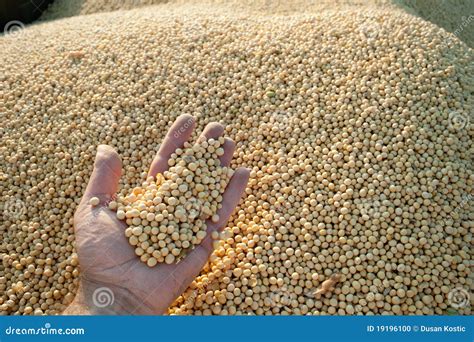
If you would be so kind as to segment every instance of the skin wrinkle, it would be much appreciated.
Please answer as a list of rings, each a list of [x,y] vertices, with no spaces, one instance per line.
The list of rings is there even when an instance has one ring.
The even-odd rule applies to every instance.
[[[101,260],[105,256],[109,256],[108,251],[114,246],[108,242],[105,249],[100,249],[100,253],[90,262],[88,267],[81,266],[82,270],[84,274],[94,271],[97,266],[96,261]],[[81,243],[85,246],[89,246],[92,255],[96,248],[97,242],[94,237],[95,236],[92,232],[88,232]],[[107,226],[100,221],[97,223],[92,223],[94,226],[101,225],[105,228]],[[104,272],[114,267],[115,266],[111,266],[104,269]],[[133,253],[130,253],[130,260],[134,259]],[[114,264],[116,260],[110,259],[112,262],[109,264]],[[123,263],[128,262],[125,259]],[[117,266],[122,267],[118,263]]]

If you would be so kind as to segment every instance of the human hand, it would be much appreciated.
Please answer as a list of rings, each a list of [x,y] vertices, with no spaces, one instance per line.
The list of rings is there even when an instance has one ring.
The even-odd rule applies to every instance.
[[[116,218],[116,213],[107,207],[107,203],[115,196],[121,174],[121,161],[116,151],[111,146],[101,145],[98,149],[93,171],[86,190],[74,217],[76,245],[81,273],[81,282],[75,299],[63,313],[68,314],[164,314],[175,299],[184,291],[200,272],[213,250],[211,235],[211,231],[222,231],[244,192],[249,178],[249,170],[244,168],[237,169],[229,183],[223,196],[222,208],[217,212],[220,218],[218,222],[207,221],[208,233],[205,239],[178,264],[160,264],[152,269],[139,260],[124,234],[127,224]],[[150,167],[149,177],[168,170],[168,159],[177,148],[181,148],[191,135],[195,125],[194,117],[182,114],[171,127]],[[225,130],[219,123],[210,123],[204,130],[201,136],[207,139],[220,137]],[[235,143],[227,137],[224,144],[224,155],[220,157],[223,167],[230,164],[235,147]],[[98,206],[93,207],[88,203],[91,197],[97,197],[101,200]]]

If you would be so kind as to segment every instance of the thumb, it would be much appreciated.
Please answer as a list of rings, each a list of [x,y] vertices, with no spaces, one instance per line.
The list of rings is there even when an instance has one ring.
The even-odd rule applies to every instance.
[[[98,197],[102,202],[107,200],[114,196],[118,188],[118,184],[120,179],[122,170],[121,171],[122,166],[121,159],[115,149],[107,145],[98,145],[97,152],[94,164],[94,168],[86,189],[83,199],[87,201],[92,197]]]

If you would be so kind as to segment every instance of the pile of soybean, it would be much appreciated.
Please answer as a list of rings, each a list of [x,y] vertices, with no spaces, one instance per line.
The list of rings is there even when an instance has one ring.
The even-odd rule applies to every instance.
[[[150,8],[77,17],[36,25],[0,37],[1,62],[0,67],[0,196],[0,314],[59,314],[75,295],[80,273],[74,246],[73,217],[91,173],[97,145],[103,143],[116,147],[124,162],[120,193],[126,195],[143,182],[150,164],[168,128],[178,115],[188,113],[197,117],[197,133],[209,122],[220,121],[237,144],[232,167],[245,166],[253,169],[245,195],[232,217],[223,239],[198,278],[168,311],[172,314],[342,314],[442,314],[453,310],[448,297],[455,288],[472,291],[472,235],[474,226],[473,195],[474,175],[472,49],[450,34],[429,23],[396,10],[352,8],[280,15],[260,14],[223,7],[169,6],[156,11]],[[471,314],[470,304],[454,309],[461,314]]]

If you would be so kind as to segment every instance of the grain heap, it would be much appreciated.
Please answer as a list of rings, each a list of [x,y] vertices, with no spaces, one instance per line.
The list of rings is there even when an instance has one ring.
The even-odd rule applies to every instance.
[[[211,121],[223,122],[227,135],[238,143],[231,168],[237,165],[253,169],[245,196],[228,225],[227,232],[202,273],[169,311],[176,314],[440,314],[449,309],[448,293],[456,287],[472,290],[469,266],[472,256],[473,131],[472,102],[472,49],[433,25],[398,11],[355,9],[329,10],[288,16],[260,15],[219,7],[170,7],[159,12],[145,9],[72,18],[31,27],[18,33],[0,37],[1,127],[0,167],[1,221],[0,308],[2,314],[58,313],[76,292],[78,269],[74,251],[72,218],[91,172],[97,143],[113,145],[123,158],[122,197],[130,193],[142,180],[170,123],[182,112],[197,115],[198,131]],[[317,299],[310,296],[336,272],[341,278],[331,291]],[[458,309],[460,314],[471,314],[470,306]]]
[[[206,221],[218,222],[219,216],[216,211],[222,207],[222,195],[233,173],[232,169],[220,166],[219,157],[224,154],[223,144],[225,139],[222,137],[217,140],[213,139],[199,142],[193,146],[185,142],[185,149],[177,149],[168,162],[170,169],[162,174],[157,174],[156,179],[150,177],[143,183],[141,188],[135,188],[132,193],[118,199],[118,203],[113,201],[109,204],[109,208],[117,211],[117,218],[125,220],[129,227],[125,230],[125,234],[130,244],[134,246],[136,255],[150,267],[165,262],[169,264],[177,262],[206,237],[207,228]]]

